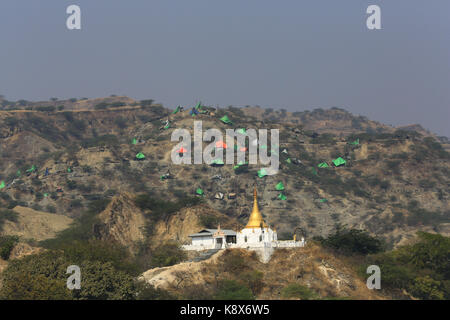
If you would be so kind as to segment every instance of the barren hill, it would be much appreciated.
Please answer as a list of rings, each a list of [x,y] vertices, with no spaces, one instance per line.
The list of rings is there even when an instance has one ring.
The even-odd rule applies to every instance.
[[[222,222],[230,225],[245,224],[251,209],[251,189],[256,185],[260,198],[261,210],[267,222],[276,228],[280,238],[292,238],[294,230],[309,237],[328,234],[338,223],[365,229],[384,238],[393,245],[406,241],[419,229],[448,234],[450,218],[449,195],[449,155],[436,137],[413,126],[399,130],[337,108],[292,113],[254,107],[242,108],[204,108],[205,112],[195,116],[189,115],[189,109],[175,114],[150,100],[138,102],[126,97],[26,103],[5,105],[0,114],[0,179],[6,183],[0,194],[0,205],[5,207],[26,206],[39,211],[53,212],[77,218],[93,200],[128,194],[117,208],[110,207],[102,216],[104,227],[100,228],[102,237],[115,239],[120,242],[141,240],[142,218],[127,198],[143,193],[151,193],[156,197],[171,200],[194,195],[198,188],[203,189],[205,212],[219,212]],[[243,128],[276,128],[280,130],[279,150],[281,165],[279,174],[260,178],[256,175],[261,166],[251,165],[236,171],[233,166],[173,165],[169,154],[177,142],[171,142],[171,132],[178,127],[193,131],[193,120],[203,120],[203,129],[214,128],[221,130]],[[161,237],[185,241],[188,233],[201,226],[191,212],[181,211],[169,220],[161,223],[154,228]],[[280,200],[275,185],[283,181],[286,200]],[[346,165],[336,167],[331,161],[339,157],[345,159]],[[219,120],[225,114],[233,123],[226,124]],[[166,129],[164,122],[169,117],[171,125]],[[327,162],[328,168],[317,167],[322,162]],[[140,151],[146,159],[135,158]],[[170,173],[170,179],[161,179],[166,173]]]

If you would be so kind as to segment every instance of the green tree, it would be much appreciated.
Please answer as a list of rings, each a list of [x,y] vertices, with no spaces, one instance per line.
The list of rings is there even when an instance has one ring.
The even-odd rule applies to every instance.
[[[445,296],[443,291],[441,291],[441,282],[434,280],[428,276],[423,277],[419,277],[415,279],[411,289],[411,293],[416,297],[423,299],[430,300],[443,300]]]
[[[21,259],[12,260],[6,269],[2,274],[2,288],[0,292],[0,297],[6,299],[20,299],[18,300],[38,299],[134,299],[136,294],[136,288],[133,277],[129,274],[114,267],[113,263],[109,262],[84,260],[80,261],[76,261],[77,254],[67,254],[66,256],[62,250],[55,251],[51,250],[43,253],[27,256]],[[73,264],[78,265],[81,270],[81,289],[71,290],[67,289],[66,283],[68,276],[66,272],[68,266]],[[92,259],[99,259],[95,257]]]
[[[219,282],[214,298],[217,300],[255,300],[251,290],[249,288],[235,280],[223,280]]]
[[[0,257],[4,260],[8,260],[10,256],[11,252],[17,243],[18,241],[18,237],[16,236],[0,236]]]
[[[173,242],[170,242],[158,247],[152,252],[151,261],[151,267],[161,267],[170,266],[178,263],[186,259],[186,255],[179,245]]]
[[[361,254],[365,255],[370,254],[381,252],[383,251],[385,246],[383,240],[370,236],[365,230],[349,229],[343,228],[339,225],[336,232],[325,239],[319,239],[322,244],[327,247],[332,248],[336,250],[345,254]]]
[[[114,267],[109,261],[105,263],[97,261],[86,261],[80,264],[80,268],[82,273],[81,288],[80,290],[72,290],[73,296],[76,299],[89,300],[129,300],[135,298],[136,289],[134,281],[132,276],[116,269]]]

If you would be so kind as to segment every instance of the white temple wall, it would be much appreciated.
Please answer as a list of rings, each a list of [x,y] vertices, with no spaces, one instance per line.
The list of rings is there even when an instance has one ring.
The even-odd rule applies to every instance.
[[[192,245],[195,246],[206,246],[210,247],[214,246],[214,239],[210,236],[207,236],[203,237],[196,237],[192,238]]]
[[[247,244],[267,243],[270,242],[277,241],[277,234],[272,229],[268,228],[245,228],[237,233],[237,244],[244,246]]]

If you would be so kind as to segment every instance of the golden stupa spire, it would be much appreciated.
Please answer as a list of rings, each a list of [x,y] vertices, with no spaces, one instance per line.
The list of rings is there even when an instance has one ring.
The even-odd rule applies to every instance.
[[[254,196],[253,209],[250,215],[249,220],[245,228],[259,228],[261,227],[266,228],[268,227],[264,221],[258,207],[257,196],[257,192],[255,187],[254,190]]]

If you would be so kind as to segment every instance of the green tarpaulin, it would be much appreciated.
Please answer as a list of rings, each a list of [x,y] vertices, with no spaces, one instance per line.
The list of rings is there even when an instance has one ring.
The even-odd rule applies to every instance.
[[[170,127],[170,123],[168,123],[165,127],[164,125],[164,130],[171,128]]]
[[[199,187],[196,191],[196,194],[199,195],[204,195],[204,193],[202,189],[200,188]]]
[[[178,113],[181,109],[181,107],[180,106],[176,106],[178,107],[171,113],[174,114]]]
[[[315,175],[319,175],[318,174],[315,168],[311,168],[311,172]]]
[[[136,153],[136,158],[139,159],[145,159],[145,155],[141,152],[140,151],[137,155]]]
[[[1,181],[0,185],[0,189],[6,188],[5,187],[5,182],[3,181]]]
[[[72,172],[72,169],[69,167],[68,166],[67,172],[70,173]]]
[[[286,162],[289,164],[293,163],[292,162],[290,158],[289,158],[285,160],[287,161]]]
[[[35,165],[31,165],[33,166],[29,169],[25,171],[28,173],[30,173],[35,171],[36,170],[36,166]]]
[[[354,141],[349,144],[351,145],[359,145],[359,138]]]
[[[44,193],[44,197],[48,197],[49,194],[48,193]]]
[[[246,134],[246,129],[245,128],[241,128],[237,130],[237,133],[244,134]]]
[[[258,173],[258,177],[263,178],[265,176],[267,176],[267,171],[263,168],[259,170],[258,169],[257,175]]]
[[[135,138],[134,137],[131,143],[134,145],[138,144],[137,143],[137,139]]]
[[[325,162],[323,162],[319,164],[318,167],[321,168],[327,168],[330,166]]]
[[[285,190],[284,184],[281,182],[279,182],[275,187],[276,190],[280,191]]]
[[[198,110],[202,108],[202,106],[200,102],[195,106],[195,110],[196,109]]]
[[[343,158],[339,157],[337,159],[333,160],[333,164],[337,167],[343,165],[347,164],[346,163],[346,162]]]
[[[232,122],[228,117],[226,114],[225,117],[224,115],[221,119],[220,117],[220,121],[221,121],[226,124],[232,124]]]
[[[324,203],[328,201],[327,199],[320,199],[319,202]]]
[[[278,196],[278,199],[283,200],[287,200],[287,197],[282,193],[281,192]]]
[[[224,162],[220,159],[214,159],[211,163],[211,165],[224,165]]]
[[[237,169],[242,166],[247,165],[248,165],[248,162],[244,161],[240,161],[238,164],[233,167],[233,169]]]
[[[21,172],[19,169],[16,173],[16,176],[19,177],[21,176]]]

